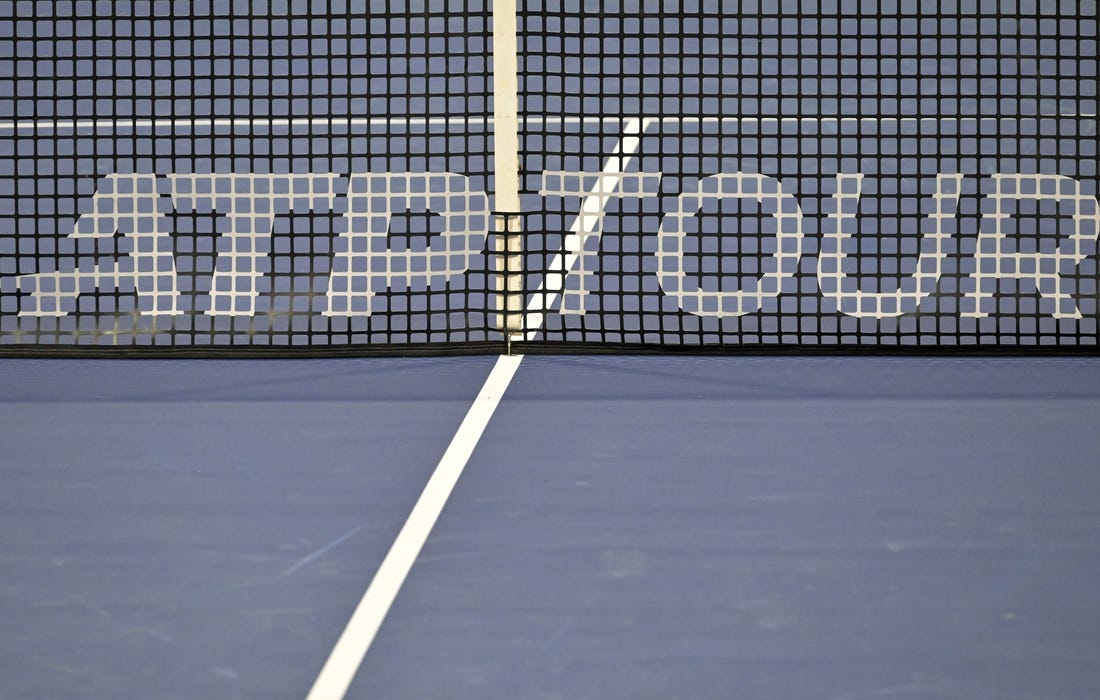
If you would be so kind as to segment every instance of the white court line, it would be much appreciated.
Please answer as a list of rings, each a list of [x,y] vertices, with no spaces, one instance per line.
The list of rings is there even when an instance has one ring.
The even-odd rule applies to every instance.
[[[999,121],[1010,122],[1026,122],[1050,119],[1096,118],[1098,114],[1080,113],[1062,114],[1014,115],[950,116],[798,116],[784,117],[776,116],[754,117],[700,117],[686,116],[664,117],[656,119],[662,124],[693,123],[742,123],[746,124],[773,123],[908,123],[912,122],[927,123],[958,123]]]
[[[337,699],[344,696],[402,585],[428,537],[492,415],[521,362],[523,355],[499,356],[487,379],[358,605],[308,694],[307,700]]]
[[[338,700],[344,697],[389,610],[430,534],[488,423],[523,359],[522,355],[500,356],[390,549],[360,601],[305,700]],[[637,148],[641,135],[653,120],[624,120],[625,127],[619,145],[606,164],[590,198],[595,197],[600,208],[606,204],[611,188],[604,180],[609,177],[618,187],[616,175],[624,171]],[[583,245],[583,239],[577,251],[565,251],[555,261],[568,271],[575,265]],[[544,302],[549,295],[562,291],[559,284],[556,291],[535,295]],[[541,327],[543,314],[531,315],[529,306],[527,320],[537,319]]]
[[[589,236],[594,235],[607,203],[620,187],[619,176],[626,171],[639,147],[642,136],[656,119],[628,119],[618,146],[608,159],[590,191],[581,204],[581,208],[564,240],[564,250],[557,253],[546,268],[547,272],[526,309],[524,325],[527,340],[535,340],[545,320],[545,311],[556,303],[564,287],[566,279],[576,265],[584,249],[585,243]]]
[[[218,131],[241,132],[290,130],[304,128],[320,132],[341,129],[375,129],[488,126],[494,119],[484,116],[456,116],[452,117],[392,117],[358,118],[317,117],[281,118],[248,117],[226,118],[46,119],[0,120],[0,133],[135,133],[140,131],[185,133],[196,131]],[[1031,122],[1046,119],[1096,119],[1098,114],[1070,114],[961,116],[800,116],[790,117],[676,116],[653,119],[663,125],[690,124],[893,123]],[[635,118],[624,117],[526,116],[518,119],[525,126],[560,124],[623,124]]]
[[[307,696],[307,700],[339,700],[344,697],[391,606],[431,532],[488,423],[522,360],[522,355],[505,355],[498,358],[483,386],[374,577]],[[493,23],[492,38],[494,66],[494,147],[497,207],[504,207],[502,221],[519,208],[519,178],[517,9],[515,0],[495,0],[492,12]]]
[[[310,117],[288,118],[241,117],[235,118],[202,118],[119,119],[115,118],[87,119],[52,119],[0,120],[0,132],[92,132],[104,134],[146,131],[162,132],[221,131],[257,131],[304,128],[319,131],[339,129],[382,129],[436,127],[455,128],[492,125],[494,118],[482,116],[455,116],[451,117],[387,117],[365,118]],[[518,118],[523,125],[567,124],[619,124],[625,120],[621,117],[571,117],[551,116],[543,117],[530,116]]]
[[[200,118],[120,119],[114,118],[94,119],[46,120],[10,120],[0,121],[0,131],[131,133],[144,130],[182,132],[213,130],[244,131],[291,129],[305,128],[315,130],[432,127],[438,126],[459,127],[474,125],[484,125],[491,121],[485,117],[471,116],[454,117],[400,117],[366,118],[313,117],[281,118],[246,117],[232,118]]]

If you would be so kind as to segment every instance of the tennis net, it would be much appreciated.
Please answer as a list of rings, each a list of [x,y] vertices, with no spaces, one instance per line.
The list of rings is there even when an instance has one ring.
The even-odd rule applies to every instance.
[[[561,351],[849,351],[1096,352],[1100,339],[1097,8],[1095,0],[940,0],[936,2],[848,0],[520,1],[514,10],[515,44],[493,39],[504,6],[485,0],[412,1],[126,2],[0,0],[0,72],[0,353],[184,353],[188,354]],[[512,147],[494,92],[516,63],[518,139]],[[502,146],[520,169],[516,202],[510,204],[511,173],[500,174]]]

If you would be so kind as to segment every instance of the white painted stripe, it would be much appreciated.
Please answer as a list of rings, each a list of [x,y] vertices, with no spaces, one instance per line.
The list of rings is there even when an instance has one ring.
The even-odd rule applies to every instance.
[[[492,415],[521,362],[523,355],[499,356],[491,372],[362,598],[307,696],[307,700],[336,700],[343,698],[402,585],[428,537]]]
[[[1077,114],[1008,115],[964,116],[801,116],[783,117],[775,116],[753,117],[700,117],[684,116],[664,117],[657,119],[662,125],[691,124],[777,124],[810,123],[814,124],[855,123],[885,124],[900,123],[973,123],[992,122],[1025,123],[1048,119],[1086,119],[1097,118],[1096,114],[1081,113]]]
[[[627,120],[622,137],[614,152],[608,159],[590,191],[586,196],[565,240],[564,248],[550,262],[540,284],[527,307],[525,316],[526,340],[535,340],[545,320],[544,312],[556,304],[565,284],[566,279],[576,265],[584,248],[587,238],[595,233],[605,206],[619,186],[618,176],[626,171],[641,142],[641,136],[657,120],[648,118]]]
[[[492,117],[472,115],[448,117],[387,117],[365,118],[312,117],[290,118],[264,118],[244,117],[232,118],[48,119],[0,120],[0,133],[32,132],[37,133],[181,133],[214,131],[225,132],[261,132],[306,129],[320,133],[340,129],[354,130],[373,129],[452,128],[485,127],[495,122]],[[946,117],[928,116],[831,116],[761,117],[729,116],[699,117],[685,115],[653,119],[662,125],[703,124],[867,123],[951,123],[996,122],[1021,123],[1049,119],[1095,119],[1099,115],[1090,113],[1068,114],[965,116]],[[540,116],[520,116],[517,121],[526,127],[557,124],[586,125],[598,124],[621,125],[638,118],[616,117]]]
[[[482,116],[458,116],[450,117],[335,118],[331,117],[275,118],[216,118],[194,119],[184,118],[130,119],[20,120],[0,120],[0,132],[91,132],[95,133],[172,132],[182,133],[211,131],[256,132],[302,129],[322,132],[340,129],[393,129],[435,127],[465,127],[488,124],[492,120]]]

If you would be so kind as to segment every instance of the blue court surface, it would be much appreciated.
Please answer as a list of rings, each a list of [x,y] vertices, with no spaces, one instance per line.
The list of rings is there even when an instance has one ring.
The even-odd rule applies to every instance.
[[[1100,434],[1100,361],[1093,359],[531,357],[524,358],[350,686],[351,698],[711,698],[814,699],[914,698],[1081,699],[1100,697]],[[304,698],[496,360],[471,358],[274,361],[154,361],[6,360],[0,363],[0,698]]]

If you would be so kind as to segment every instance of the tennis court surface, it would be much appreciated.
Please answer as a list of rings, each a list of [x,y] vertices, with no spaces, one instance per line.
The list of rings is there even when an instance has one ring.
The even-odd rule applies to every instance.
[[[1095,585],[1100,577],[1100,442],[1094,426],[1100,399],[1097,361],[1088,359],[654,358],[525,358],[349,687],[348,698],[612,697],[871,698],[1090,698],[1100,687],[1094,656],[1100,619]],[[283,361],[4,361],[2,443],[3,697],[305,697],[495,361],[480,358]]]
[[[1100,697],[1100,438],[1094,426],[1100,411],[1100,33],[1096,0],[432,0],[0,0],[0,698],[402,698],[1091,699]]]

